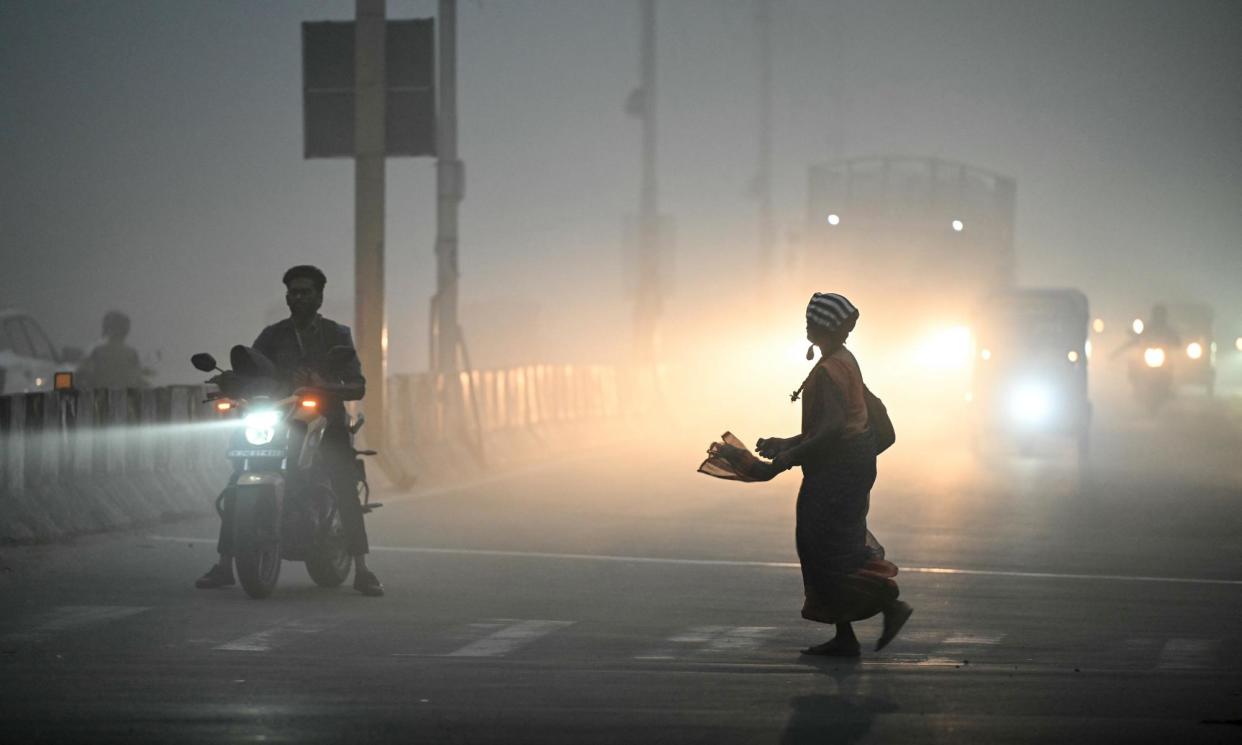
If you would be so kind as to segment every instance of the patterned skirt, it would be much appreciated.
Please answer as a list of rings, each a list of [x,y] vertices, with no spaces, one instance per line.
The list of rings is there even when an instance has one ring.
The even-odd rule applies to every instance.
[[[841,623],[865,619],[875,615],[898,597],[898,587],[894,579],[898,567],[884,559],[883,549],[868,531],[866,523],[870,493],[876,477],[874,444],[870,433],[838,441],[814,463],[806,464],[797,502],[796,545],[803,575],[805,599],[802,615],[806,619],[826,623]]]

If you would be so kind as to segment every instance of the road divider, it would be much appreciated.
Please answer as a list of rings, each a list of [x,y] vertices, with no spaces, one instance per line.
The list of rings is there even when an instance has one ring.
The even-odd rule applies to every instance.
[[[186,385],[143,389],[45,392],[0,397],[0,544],[46,542],[81,534],[136,527],[187,516],[210,514],[232,468],[225,456],[227,438],[236,422],[234,412],[222,413],[205,402],[207,387]],[[645,398],[648,377],[625,374],[606,366],[532,365],[513,368],[444,374],[398,375],[390,378],[385,442],[379,468],[399,486],[440,486],[528,464],[606,442],[622,412],[639,410],[633,402]]]

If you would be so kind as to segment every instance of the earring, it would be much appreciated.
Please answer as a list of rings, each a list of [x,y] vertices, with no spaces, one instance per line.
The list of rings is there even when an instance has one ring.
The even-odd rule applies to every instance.
[[[806,360],[811,362],[814,358],[814,346],[812,343],[808,348],[806,355]]]

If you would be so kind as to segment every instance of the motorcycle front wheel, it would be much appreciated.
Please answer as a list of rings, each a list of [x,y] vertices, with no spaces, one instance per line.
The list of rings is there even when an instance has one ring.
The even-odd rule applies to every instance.
[[[312,551],[311,555],[305,562],[308,573],[314,582],[321,587],[336,587],[343,583],[349,575],[352,565],[352,557],[348,552],[343,524],[337,511],[334,509],[326,530]]]
[[[235,563],[238,579],[244,590],[251,598],[262,599],[271,595],[277,584],[281,568],[281,545],[278,538],[262,535],[259,526],[270,522],[270,517],[260,512],[266,508],[254,500],[238,500],[236,504]]]

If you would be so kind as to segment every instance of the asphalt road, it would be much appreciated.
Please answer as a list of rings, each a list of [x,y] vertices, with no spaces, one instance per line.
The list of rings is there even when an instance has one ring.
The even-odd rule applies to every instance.
[[[869,652],[878,621],[858,625],[867,652],[855,663],[800,658],[798,648],[826,639],[828,629],[798,619],[801,587],[792,544],[795,476],[758,486],[723,483],[692,473],[706,438],[677,435],[658,445],[616,447],[577,454],[459,486],[386,495],[389,504],[372,519],[373,566],[390,590],[380,599],[313,587],[302,566],[286,563],[276,596],[250,601],[239,588],[198,592],[191,584],[212,563],[215,522],[204,519],[58,545],[0,551],[0,719],[9,742],[546,742],[857,743],[1238,742],[1242,740],[1242,475],[1239,420],[1227,407],[1191,404],[1155,422],[1124,416],[1101,424],[1092,474],[1082,480],[1058,453],[1001,458],[984,468],[954,442],[907,443],[882,457],[870,524],[901,568],[902,596],[917,609],[903,635],[882,653]]]

